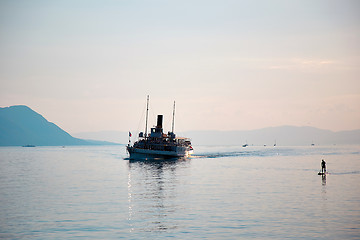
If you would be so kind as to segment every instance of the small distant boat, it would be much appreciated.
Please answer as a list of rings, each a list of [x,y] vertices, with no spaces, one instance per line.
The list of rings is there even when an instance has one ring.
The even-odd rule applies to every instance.
[[[167,133],[167,134],[163,132],[163,115],[157,115],[157,124],[155,128],[151,128],[151,133],[147,134],[148,111],[149,97],[148,95],[147,99],[146,122],[145,130],[145,134],[142,132],[139,133],[139,139],[132,146],[129,139],[129,143],[126,148],[131,158],[141,158],[145,156],[165,158],[184,157],[190,156],[193,152],[193,148],[191,142],[189,138],[177,137],[174,132],[175,103],[174,101],[173,117],[172,126],[172,131]],[[129,131],[129,137],[131,137],[131,133]]]
[[[247,142],[246,144],[243,144],[242,147],[247,147],[248,146]]]
[[[34,145],[28,145],[30,144],[22,146],[23,147],[37,147]]]

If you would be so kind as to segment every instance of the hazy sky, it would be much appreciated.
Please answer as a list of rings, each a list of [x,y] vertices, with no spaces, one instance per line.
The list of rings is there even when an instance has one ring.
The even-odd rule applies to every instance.
[[[172,105],[176,101],[176,127],[177,131],[194,130],[244,130],[283,125],[312,126],[336,131],[343,130],[360,129],[360,1],[337,0],[276,0],[272,1],[210,0],[102,0],[96,1],[0,0],[0,106],[27,105],[70,133],[107,130],[136,130],[143,128],[146,95],[150,95],[150,123],[155,125],[155,114],[165,114],[165,129],[170,129]]]

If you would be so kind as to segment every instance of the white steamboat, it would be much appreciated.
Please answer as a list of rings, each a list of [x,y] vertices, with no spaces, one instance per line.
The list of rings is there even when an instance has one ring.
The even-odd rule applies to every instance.
[[[167,134],[163,132],[163,115],[157,115],[157,123],[156,127],[152,128],[150,133],[148,135],[147,130],[149,97],[147,97],[147,105],[146,116],[145,133],[141,132],[139,134],[139,139],[132,146],[129,138],[129,143],[127,146],[127,150],[130,155],[130,159],[138,158],[142,158],[147,156],[152,157],[170,158],[179,157],[188,157],[193,153],[193,149],[189,138],[177,137],[174,132],[175,105],[174,101],[173,117],[172,126],[172,131],[167,133]]]

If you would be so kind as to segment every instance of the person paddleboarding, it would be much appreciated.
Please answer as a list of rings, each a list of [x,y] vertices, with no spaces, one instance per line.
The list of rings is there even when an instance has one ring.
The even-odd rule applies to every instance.
[[[326,172],[326,161],[325,163],[324,159],[322,159],[321,166],[321,173],[325,174]]]

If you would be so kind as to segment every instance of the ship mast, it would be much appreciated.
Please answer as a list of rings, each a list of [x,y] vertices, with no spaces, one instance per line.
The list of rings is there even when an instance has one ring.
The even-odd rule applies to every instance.
[[[173,113],[172,126],[172,133],[174,133],[174,125],[175,111],[175,102],[174,100]]]
[[[149,108],[148,110],[149,100],[149,95],[147,95],[147,104],[146,115],[146,119],[145,134],[145,140],[147,137],[147,131],[148,117],[148,112]]]

